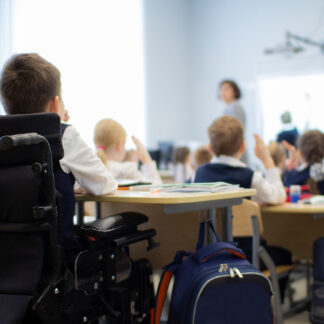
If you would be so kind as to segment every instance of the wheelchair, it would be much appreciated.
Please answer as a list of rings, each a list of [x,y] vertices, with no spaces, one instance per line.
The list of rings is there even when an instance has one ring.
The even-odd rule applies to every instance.
[[[64,156],[61,140],[60,118],[56,114],[44,113],[40,114],[5,116],[0,117],[0,279],[0,324],[37,324],[98,323],[117,324],[150,323],[150,310],[154,301],[154,295],[151,277],[152,271],[150,263],[145,259],[134,261],[129,257],[129,246],[140,241],[147,240],[149,250],[157,245],[153,239],[156,233],[154,228],[142,231],[137,228],[148,219],[145,215],[131,212],[114,215],[80,226],[75,230],[78,240],[82,246],[74,261],[73,267],[67,266],[62,247],[62,214],[61,197],[55,190],[53,167]]]

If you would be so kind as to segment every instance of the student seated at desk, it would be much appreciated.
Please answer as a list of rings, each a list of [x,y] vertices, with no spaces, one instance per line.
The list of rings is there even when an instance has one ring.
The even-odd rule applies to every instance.
[[[125,146],[126,136],[126,131],[117,121],[110,119],[103,119],[97,123],[94,133],[94,142],[97,148],[97,153],[99,157],[107,167],[110,172],[118,179],[129,179],[141,182],[150,182],[154,184],[161,184],[162,181],[158,172],[156,164],[151,158],[148,152],[143,145],[137,138],[133,136],[132,139],[138,149],[134,153],[136,158],[132,161],[124,161],[126,154]],[[138,169],[138,158],[142,163],[141,170]]]
[[[266,170],[266,175],[265,179],[261,173],[255,172],[246,166],[240,159],[244,151],[245,145],[243,135],[244,133],[242,124],[236,118],[229,116],[223,116],[214,121],[208,129],[208,133],[210,141],[210,146],[214,156],[211,162],[203,165],[197,169],[194,182],[207,182],[222,181],[234,184],[238,184],[244,188],[252,188],[257,189],[256,200],[260,202],[274,204],[283,203],[287,197],[280,176],[280,171],[276,168],[269,151],[260,136],[256,135],[255,155],[261,160]],[[261,243],[267,250],[276,265],[284,265],[292,263],[290,252],[280,247],[267,246],[265,240],[261,238]],[[252,257],[252,237],[237,237],[233,239],[238,242],[239,247],[243,249],[250,261]],[[282,297],[284,293],[288,280],[287,276],[279,281]],[[261,265],[262,271],[265,267]]]
[[[242,124],[236,118],[229,116],[222,116],[212,123],[208,130],[210,142],[210,147],[214,155],[210,163],[204,164],[197,169],[194,182],[209,182],[222,181],[234,184],[238,184],[244,188],[253,188],[257,190],[256,201],[264,203],[278,204],[284,202],[286,198],[286,194],[280,176],[280,171],[275,166],[268,149],[259,135],[255,135],[256,144],[255,147],[255,154],[261,161],[266,169],[264,178],[260,172],[255,172],[240,160],[245,148],[245,144],[243,136],[244,133]]]
[[[176,147],[173,152],[174,174],[174,181],[177,183],[183,183],[186,181],[190,179],[194,171],[193,170],[191,163],[191,159],[190,150],[189,148],[185,146],[180,146],[182,147]]]
[[[310,192],[314,194],[324,194],[324,169],[323,171],[322,161],[324,157],[324,134],[318,130],[311,130],[305,132],[298,140],[298,150],[294,153],[296,153],[300,162],[300,165],[294,169],[286,172],[284,178],[284,184],[288,187],[291,185],[301,185],[310,184]]]
[[[211,151],[207,145],[203,145],[199,147],[194,151],[194,165],[195,169],[202,165],[210,162],[213,156],[211,152]]]
[[[62,143],[64,151],[64,156],[60,161],[59,165],[54,165],[54,176],[56,189],[62,194],[63,214],[63,245],[66,256],[68,262],[73,262],[75,254],[79,251],[79,243],[74,236],[73,231],[73,220],[75,203],[73,187],[76,182],[83,187],[85,191],[95,195],[102,195],[114,192],[117,188],[117,182],[98,158],[82,139],[77,131],[74,127],[63,122],[61,123]],[[1,77],[1,97],[4,108],[8,115],[21,114],[29,114],[47,112],[57,113],[62,120],[67,118],[62,97],[61,78],[59,70],[52,64],[36,54],[19,54],[11,57],[5,65]]]

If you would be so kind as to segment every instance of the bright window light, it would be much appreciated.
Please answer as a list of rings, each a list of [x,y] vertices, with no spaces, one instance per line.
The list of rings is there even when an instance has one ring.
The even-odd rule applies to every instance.
[[[264,130],[263,136],[266,142],[276,139],[278,133],[282,130],[283,126],[280,119],[280,115],[285,111],[289,110],[291,114],[293,122],[301,133],[308,129],[316,128],[324,132],[324,74],[316,75],[294,76],[286,77],[278,77],[260,78],[259,83],[261,103],[262,107]]]
[[[15,0],[13,6],[13,27],[12,31],[13,39],[13,53],[30,52],[38,53],[58,67],[62,76],[63,99],[71,117],[69,122],[75,126],[89,145],[93,145],[93,130],[96,123],[102,118],[113,118],[120,122],[127,131],[128,135],[135,135],[145,142],[145,112],[144,89],[143,46],[142,13],[142,0]]]

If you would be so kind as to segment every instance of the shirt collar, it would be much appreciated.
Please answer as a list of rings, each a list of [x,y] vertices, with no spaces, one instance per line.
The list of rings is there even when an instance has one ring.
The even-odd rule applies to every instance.
[[[222,155],[218,156],[214,156],[211,161],[211,163],[217,163],[226,164],[235,167],[247,167],[247,165],[238,159],[232,156]]]
[[[306,169],[309,165],[308,163],[303,163],[297,167],[297,169],[298,171],[302,171]]]

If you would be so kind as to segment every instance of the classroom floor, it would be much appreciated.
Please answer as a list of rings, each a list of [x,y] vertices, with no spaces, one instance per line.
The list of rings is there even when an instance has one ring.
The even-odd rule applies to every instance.
[[[295,281],[292,285],[295,290],[295,297],[294,299],[298,300],[304,298],[306,295],[306,281],[305,277]],[[301,313],[289,318],[284,321],[284,324],[309,324],[311,323],[309,319],[309,311],[305,311]],[[285,301],[285,306],[287,305],[287,301]]]

